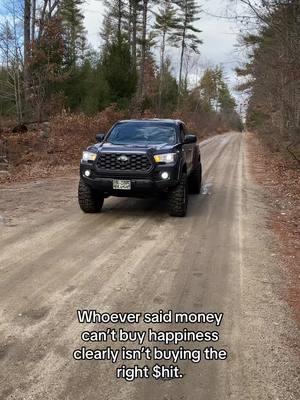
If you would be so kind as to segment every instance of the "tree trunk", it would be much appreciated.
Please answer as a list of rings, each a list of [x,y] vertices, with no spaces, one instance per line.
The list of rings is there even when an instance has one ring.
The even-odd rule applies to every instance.
[[[44,0],[43,6],[41,12],[39,20],[39,27],[38,31],[37,40],[38,42],[41,38],[43,33],[45,21],[46,12],[48,4],[48,0]]]
[[[34,41],[35,37],[35,32],[36,16],[36,0],[32,0],[32,8],[31,25],[31,40]]]
[[[189,62],[190,60],[188,55],[186,58],[185,70],[184,83],[184,92],[186,92],[188,87],[188,83],[189,67]]]
[[[25,0],[24,5],[24,59],[24,87],[25,101],[27,102],[29,86],[29,72],[30,50],[30,45],[31,11],[31,0]]]
[[[179,74],[178,91],[178,107],[180,104],[180,97],[182,93],[182,77],[183,67],[183,63],[185,48],[185,40],[186,28],[184,27],[181,46],[180,66]]]
[[[121,38],[121,34],[122,20],[122,0],[118,0],[118,21],[117,34],[118,40],[120,43]]]
[[[165,50],[166,32],[164,29],[163,34],[161,48],[161,53],[160,68],[160,72],[159,91],[159,115],[161,115],[161,108],[162,96],[163,86],[164,70],[164,66]]]
[[[128,41],[131,51],[132,49],[132,0],[129,0],[128,9],[129,7],[129,12],[128,29]]]
[[[148,6],[149,0],[143,0],[143,12],[142,33],[142,41],[141,56],[141,60],[140,75],[138,92],[139,94],[139,100],[143,100],[142,99],[144,95],[144,78],[145,72],[146,52],[146,44],[147,24],[147,18]]]
[[[178,107],[179,109],[182,91],[182,82],[183,64],[185,48],[185,42],[187,26],[187,12],[188,14],[187,2],[185,2],[184,17],[183,27],[182,38],[181,47],[180,66],[179,76],[178,91]]]
[[[132,3],[132,62],[134,71],[136,70],[137,62],[137,12],[138,2],[137,0],[133,0]]]
[[[17,21],[16,23],[17,16],[13,5],[13,14],[12,18],[14,42],[13,47],[13,52],[14,56],[12,65],[10,65],[9,58],[9,46],[7,41],[6,54],[6,68],[8,72],[11,70],[11,75],[13,78],[14,92],[14,96],[17,118],[19,124],[23,121],[23,99],[22,95],[23,93],[23,89],[21,75],[21,67],[22,63],[19,52],[19,46],[17,36]]]

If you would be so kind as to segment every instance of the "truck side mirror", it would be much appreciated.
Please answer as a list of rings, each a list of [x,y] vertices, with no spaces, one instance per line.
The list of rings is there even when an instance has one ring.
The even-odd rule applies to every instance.
[[[105,136],[105,134],[103,133],[98,133],[97,135],[96,133],[96,138],[97,142],[102,142],[104,140]]]
[[[187,134],[189,135],[186,135],[184,140],[184,144],[189,144],[196,143],[197,141],[197,136],[192,134]]]

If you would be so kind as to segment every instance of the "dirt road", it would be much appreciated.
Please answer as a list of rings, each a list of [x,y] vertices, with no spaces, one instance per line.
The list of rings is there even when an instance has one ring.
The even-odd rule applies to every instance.
[[[210,139],[201,144],[204,170],[204,182],[202,195],[190,197],[188,216],[183,219],[169,218],[164,205],[154,200],[108,199],[100,215],[84,215],[78,208],[76,200],[77,177],[55,179],[1,188],[0,291],[0,399],[7,399],[133,400],[149,399],[158,400],[299,399],[299,360],[295,350],[299,337],[288,308],[281,299],[283,275],[276,261],[276,243],[266,230],[264,221],[268,209],[262,191],[250,181],[243,135],[233,132]],[[72,359],[73,350],[81,346],[80,333],[84,328],[77,322],[76,309],[96,309],[100,311],[150,311],[165,310],[202,312],[215,311],[224,313],[219,346],[229,352],[228,360],[215,362],[204,361],[199,364],[181,363],[185,377],[181,380],[137,380],[131,383],[115,379],[115,367],[108,362],[87,361],[77,362]]]

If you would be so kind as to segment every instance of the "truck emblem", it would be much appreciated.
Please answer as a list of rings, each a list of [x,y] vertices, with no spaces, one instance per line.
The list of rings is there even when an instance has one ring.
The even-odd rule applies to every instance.
[[[124,163],[129,161],[129,159],[126,155],[122,155],[118,157],[117,160],[123,162],[124,162]]]

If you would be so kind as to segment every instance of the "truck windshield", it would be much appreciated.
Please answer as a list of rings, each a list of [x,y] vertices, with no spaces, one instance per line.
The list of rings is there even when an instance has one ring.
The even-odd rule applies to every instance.
[[[141,122],[133,123],[135,122],[129,123],[121,123],[116,125],[111,131],[109,136],[106,141],[113,144],[168,144],[172,145],[176,143],[176,131],[175,126],[171,124],[151,122]]]

